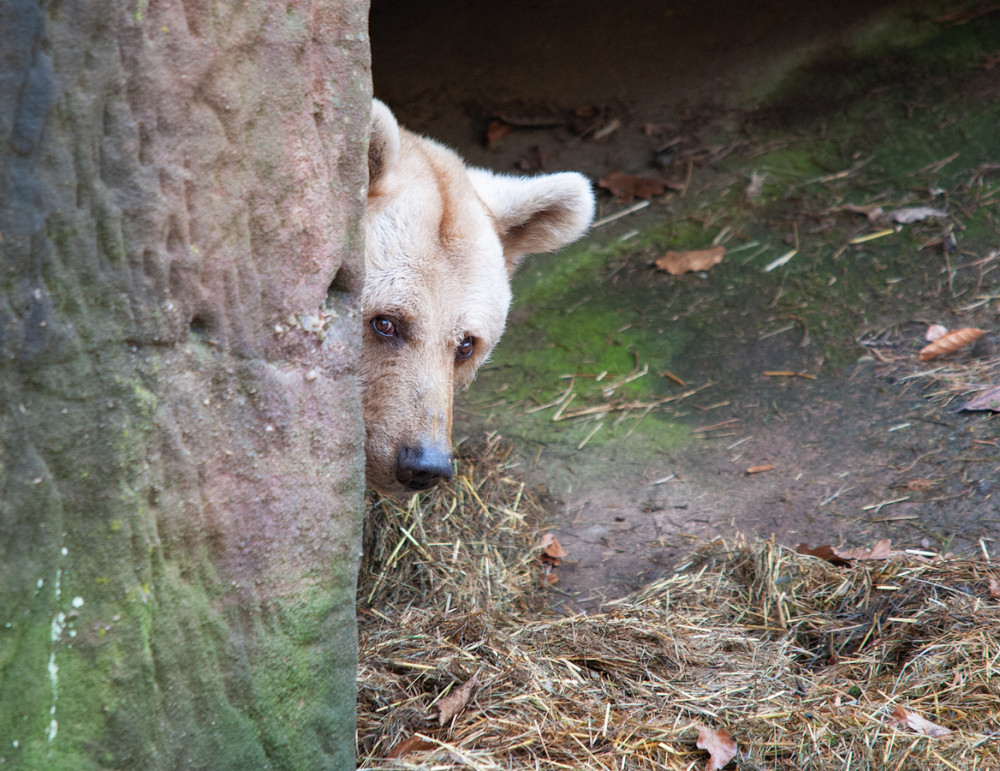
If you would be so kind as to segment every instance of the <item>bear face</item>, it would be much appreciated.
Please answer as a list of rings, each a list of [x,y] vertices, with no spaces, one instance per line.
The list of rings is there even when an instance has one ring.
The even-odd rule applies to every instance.
[[[469,383],[503,334],[511,297],[509,278],[526,254],[556,250],[583,235],[592,220],[594,205],[590,184],[581,174],[563,173],[533,177],[508,176],[468,167],[451,149],[402,129],[384,103],[374,100],[369,155],[369,190],[364,220],[366,272],[362,302],[364,318],[361,382],[366,436],[366,474],[368,486],[386,495],[406,495],[432,486],[452,473],[451,442],[452,404],[455,391]]]

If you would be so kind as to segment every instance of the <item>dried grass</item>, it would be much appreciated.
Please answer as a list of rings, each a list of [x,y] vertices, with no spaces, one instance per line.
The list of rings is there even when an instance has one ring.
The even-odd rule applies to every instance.
[[[538,583],[539,542],[545,511],[512,474],[509,451],[495,438],[462,464],[460,475],[449,487],[399,508],[384,501],[373,506],[373,534],[360,588],[359,765],[371,769],[702,769],[708,754],[696,748],[696,723],[727,729],[739,745],[740,757],[728,766],[749,769],[1000,769],[1000,600],[990,595],[990,580],[1000,574],[986,559],[927,559],[911,554],[841,568],[766,541],[705,544],[678,572],[592,614],[558,618],[544,611],[547,590]],[[449,724],[439,728],[434,705],[475,675],[480,683],[465,709]],[[892,713],[899,705],[953,731],[934,739],[892,726]],[[402,740],[417,735],[428,749],[384,759]]]

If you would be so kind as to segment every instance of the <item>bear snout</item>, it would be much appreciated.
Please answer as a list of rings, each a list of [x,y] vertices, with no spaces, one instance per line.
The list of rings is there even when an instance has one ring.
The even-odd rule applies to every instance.
[[[397,480],[411,491],[418,491],[428,489],[442,480],[451,479],[453,474],[451,453],[447,448],[435,445],[414,447],[402,446],[397,454],[395,474]]]

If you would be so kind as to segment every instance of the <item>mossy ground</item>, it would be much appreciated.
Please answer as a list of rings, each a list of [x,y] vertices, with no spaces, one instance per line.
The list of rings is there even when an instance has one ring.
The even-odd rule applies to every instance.
[[[890,383],[899,368],[877,365],[858,342],[880,334],[902,353],[917,351],[923,322],[997,329],[996,251],[1000,242],[1000,65],[991,65],[1000,37],[996,14],[960,23],[907,12],[895,22],[913,33],[893,36],[890,21],[863,30],[834,57],[793,72],[751,111],[724,111],[693,135],[682,134],[668,177],[687,180],[683,195],[673,192],[637,214],[595,230],[587,240],[555,256],[533,257],[516,277],[509,330],[473,388],[459,399],[459,431],[496,430],[518,441],[528,468],[567,502],[563,528],[592,577],[578,580],[588,587],[635,576],[638,551],[647,574],[659,569],[684,533],[731,527],[792,539],[864,541],[887,534],[917,546],[922,537],[970,548],[988,531],[995,495],[987,479],[996,476],[995,423],[982,416],[952,415],[914,389]],[[706,272],[672,277],[652,265],[665,250],[703,249],[715,243],[727,248],[725,261]],[[906,207],[928,207],[948,213],[907,224],[864,214],[863,207],[891,212]],[[911,474],[930,481],[932,494],[900,494],[909,463]],[[589,406],[595,413],[571,420],[552,420]],[[904,497],[888,518],[877,503]],[[746,476],[747,467],[774,465],[768,474]],[[575,398],[559,415],[560,400],[570,388]],[[603,197],[602,214],[623,207]],[[617,574],[600,567],[617,559],[623,566]],[[763,180],[758,191],[747,191],[754,178]],[[651,484],[676,473],[672,484]]]

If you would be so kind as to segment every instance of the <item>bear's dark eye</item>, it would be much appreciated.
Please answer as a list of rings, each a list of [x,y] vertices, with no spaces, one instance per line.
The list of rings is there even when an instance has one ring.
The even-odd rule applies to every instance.
[[[474,351],[475,345],[475,340],[471,337],[465,337],[458,345],[456,351],[456,359],[461,361],[470,358]]]
[[[380,316],[374,318],[371,323],[373,330],[379,335],[388,338],[394,337],[396,333],[396,328],[394,323],[390,319]]]

